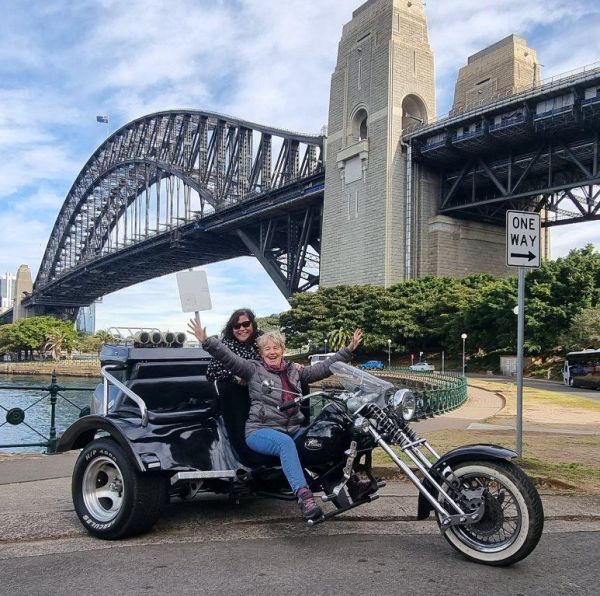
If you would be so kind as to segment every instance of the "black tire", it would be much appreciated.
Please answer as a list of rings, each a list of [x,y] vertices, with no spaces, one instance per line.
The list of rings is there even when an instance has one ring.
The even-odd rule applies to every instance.
[[[485,479],[489,481],[486,499],[489,499],[483,518],[475,524],[468,526],[454,526],[442,533],[452,547],[472,561],[494,566],[506,566],[511,565],[527,557],[538,544],[543,530],[544,520],[543,506],[538,493],[530,478],[518,467],[510,462],[475,461],[462,463],[453,468],[455,475],[465,482],[469,480]],[[505,524],[508,530],[513,522],[516,528],[503,540],[485,541],[497,535],[501,539],[505,530]],[[438,514],[438,526],[441,519]],[[509,508],[512,500],[513,506]],[[497,493],[492,492],[497,489]]]
[[[72,480],[72,496],[75,510],[81,522],[88,532],[98,538],[109,540],[121,539],[144,533],[152,527],[160,515],[166,499],[166,480],[161,475],[140,473],[123,449],[112,439],[104,438],[91,442],[79,455],[74,468]]]

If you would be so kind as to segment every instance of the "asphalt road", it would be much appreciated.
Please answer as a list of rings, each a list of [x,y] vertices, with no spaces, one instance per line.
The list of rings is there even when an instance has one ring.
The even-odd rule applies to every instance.
[[[528,595],[589,594],[598,593],[598,550],[600,546],[600,532],[582,532],[545,534],[537,549],[525,560],[509,568],[488,567],[469,562],[453,551],[439,534],[425,535],[312,535],[302,532],[300,536],[199,543],[122,546],[116,548],[40,556],[28,556],[3,560],[0,569],[0,593],[15,596],[81,595],[86,593],[171,595],[176,594],[311,595],[316,594],[439,595]]]

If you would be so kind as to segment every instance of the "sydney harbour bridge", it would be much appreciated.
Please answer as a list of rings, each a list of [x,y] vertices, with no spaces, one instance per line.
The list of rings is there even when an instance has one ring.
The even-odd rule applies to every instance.
[[[305,134],[261,125],[220,114],[197,110],[173,110],[140,117],[114,132],[91,156],[71,186],[55,222],[32,291],[21,303],[29,314],[54,314],[74,319],[79,308],[121,288],[176,271],[242,256],[255,256],[285,297],[318,286],[322,251],[327,136]],[[427,167],[439,178],[435,214],[502,226],[505,210],[514,208],[544,212],[544,226],[600,219],[600,67],[585,68],[510,96],[491,98],[439,120],[405,114],[412,121],[402,134],[403,159],[409,175]],[[417,205],[419,189],[408,185],[406,201]],[[356,141],[376,146],[365,126]],[[4,323],[13,319],[10,311],[0,317]],[[340,203],[340,216],[346,219],[344,203]]]
[[[318,261],[320,242],[320,212],[323,190],[322,138],[265,127],[221,115],[197,111],[172,111],[148,115],[126,125],[109,137],[90,158],[71,187],[53,228],[32,293],[24,305],[48,312],[76,309],[118,289],[181,269],[246,255],[255,255],[285,295],[310,288],[318,282]]]

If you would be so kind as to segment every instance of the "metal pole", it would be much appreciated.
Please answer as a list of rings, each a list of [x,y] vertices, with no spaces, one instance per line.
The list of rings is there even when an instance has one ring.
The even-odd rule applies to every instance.
[[[465,344],[466,338],[464,337],[462,337],[462,376],[465,376]]]
[[[522,457],[522,422],[523,400],[523,362],[524,340],[524,324],[525,302],[525,267],[518,267],[518,318],[517,341],[517,407],[516,430],[516,450],[519,456]]]
[[[445,367],[445,354],[443,350],[441,356],[442,360],[442,364],[441,369],[442,367],[442,373],[444,373]]]
[[[60,388],[57,383],[56,371],[52,371],[51,382],[49,389],[51,409],[50,427],[47,453],[56,453],[56,425],[55,421],[57,396],[59,392]]]
[[[388,339],[388,368],[391,368],[391,340]]]

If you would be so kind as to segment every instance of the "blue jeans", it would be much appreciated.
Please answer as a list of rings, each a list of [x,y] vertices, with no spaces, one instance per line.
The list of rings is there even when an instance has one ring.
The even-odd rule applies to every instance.
[[[299,458],[294,439],[304,432],[305,429],[300,429],[292,436],[280,431],[268,428],[263,428],[255,431],[246,437],[246,443],[252,450],[262,454],[279,457],[280,459],[283,471],[294,493],[299,489],[307,486],[306,480]]]

